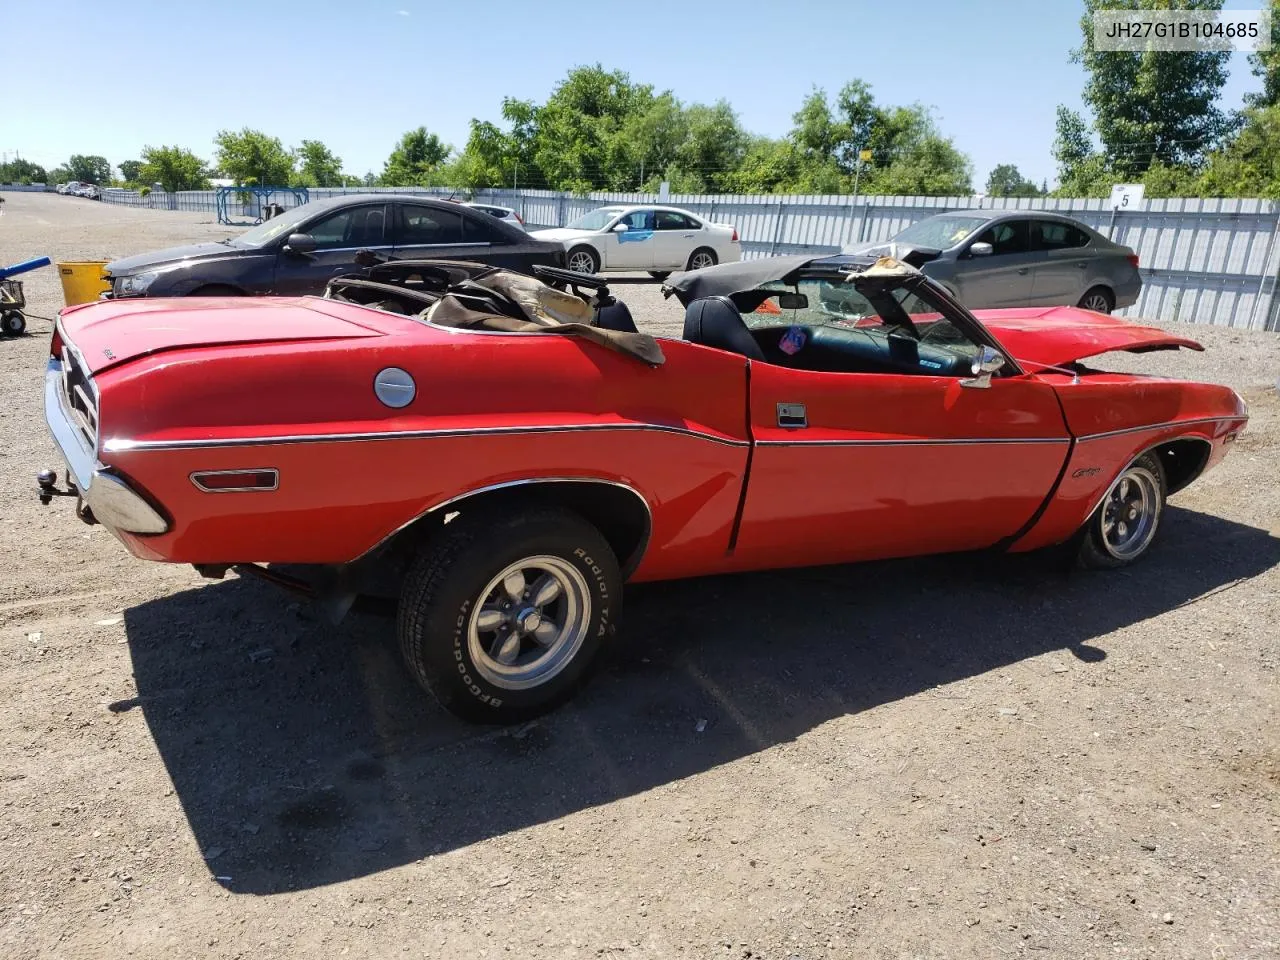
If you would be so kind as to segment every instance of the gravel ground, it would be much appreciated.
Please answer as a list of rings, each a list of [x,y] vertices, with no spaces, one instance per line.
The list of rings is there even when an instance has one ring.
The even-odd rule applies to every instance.
[[[1224,465],[1172,500],[1158,546],[1144,563],[1120,574],[1068,575],[1037,559],[939,558],[633,588],[618,658],[575,703],[538,723],[496,733],[460,726],[428,703],[398,665],[387,620],[359,616],[333,629],[265,585],[133,560],[101,529],[82,526],[65,503],[38,506],[31,476],[54,459],[38,408],[48,324],[33,321],[31,337],[0,342],[0,482],[13,493],[0,506],[0,744],[0,954],[6,958],[396,956],[843,958],[1259,958],[1280,956],[1280,730],[1277,726],[1280,513],[1277,503],[1280,336],[1186,326],[1209,350],[1113,361],[1113,365],[1228,383],[1246,394],[1254,420]],[[90,260],[228,232],[207,216],[121,208],[64,197],[8,194],[0,224],[0,264],[38,255]],[[678,311],[636,278],[618,288],[647,330],[678,330]],[[54,271],[27,275],[32,313],[52,316],[61,299]]]

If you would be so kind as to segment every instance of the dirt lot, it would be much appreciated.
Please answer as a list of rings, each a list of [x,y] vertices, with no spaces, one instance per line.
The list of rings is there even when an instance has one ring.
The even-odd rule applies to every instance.
[[[48,324],[33,321],[31,337],[0,345],[0,606],[0,957],[460,957],[999,958],[1260,958],[1280,956],[1280,572],[1280,337],[1194,327],[1209,352],[1151,356],[1129,366],[1229,383],[1243,391],[1254,412],[1250,429],[1224,465],[1173,499],[1157,548],[1146,562],[1124,573],[1067,576],[1041,562],[950,558],[811,570],[630,589],[619,656],[575,704],[533,725],[494,733],[461,726],[432,706],[399,667],[388,621],[363,616],[331,629],[266,585],[131,560],[106,532],[79,524],[65,500],[45,509],[34,499],[33,473],[55,462],[38,406]],[[0,264],[38,255],[94,259],[227,232],[204,215],[131,210],[71,198],[10,194],[0,221]],[[647,283],[624,292],[643,325],[679,316]],[[26,277],[33,313],[52,316],[61,294],[49,268]]]

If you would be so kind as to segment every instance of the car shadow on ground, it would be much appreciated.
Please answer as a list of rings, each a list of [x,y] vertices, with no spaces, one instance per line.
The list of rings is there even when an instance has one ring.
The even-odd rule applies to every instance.
[[[826,721],[917,694],[1053,650],[1068,651],[1087,664],[1107,656],[1098,639],[1280,563],[1280,541],[1265,531],[1171,507],[1160,544],[1144,562],[1123,572],[1066,574],[1048,558],[946,557],[714,578],[628,588],[621,643],[607,665],[571,704],[531,725],[505,729],[469,727],[444,713],[408,679],[395,651],[393,621],[357,615],[334,629],[269,585],[233,578],[134,607],[125,614],[139,696],[112,706],[119,713],[141,708],[211,872],[232,892],[263,894],[304,889],[370,874],[666,784],[796,737]]]

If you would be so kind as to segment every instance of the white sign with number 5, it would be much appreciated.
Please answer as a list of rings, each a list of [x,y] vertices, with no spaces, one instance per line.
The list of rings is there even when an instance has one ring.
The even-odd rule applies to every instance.
[[[1141,205],[1145,194],[1145,184],[1115,184],[1112,189],[1111,202],[1113,209],[1136,209]]]

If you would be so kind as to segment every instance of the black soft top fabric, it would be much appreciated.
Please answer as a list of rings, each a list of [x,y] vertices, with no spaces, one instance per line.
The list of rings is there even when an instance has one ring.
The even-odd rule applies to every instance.
[[[686,306],[694,300],[715,296],[729,296],[744,291],[752,290],[766,283],[785,280],[793,274],[814,261],[829,258],[830,254],[799,254],[738,261],[699,270],[672,274],[663,285],[664,296],[675,295],[680,302]]]

